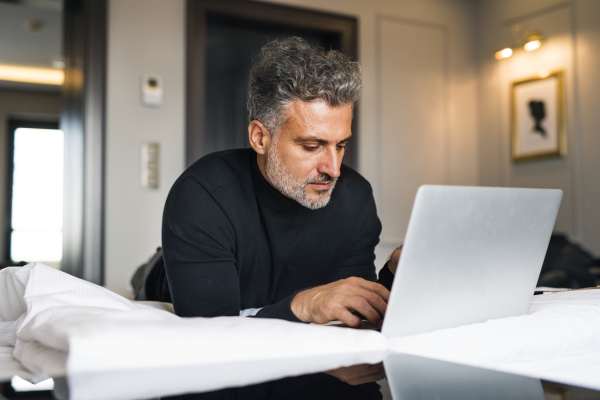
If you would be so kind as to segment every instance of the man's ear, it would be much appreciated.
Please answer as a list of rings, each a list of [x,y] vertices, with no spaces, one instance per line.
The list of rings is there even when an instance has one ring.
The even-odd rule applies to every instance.
[[[249,140],[251,146],[257,153],[262,155],[266,154],[271,143],[272,138],[270,133],[262,123],[254,119],[248,126]]]

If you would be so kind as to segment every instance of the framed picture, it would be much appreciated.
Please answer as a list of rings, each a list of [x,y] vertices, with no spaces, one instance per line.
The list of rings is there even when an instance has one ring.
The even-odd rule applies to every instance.
[[[563,72],[559,70],[544,77],[535,77],[512,83],[511,110],[511,119],[512,157],[513,161],[519,161],[550,157],[560,157],[566,155],[566,137],[564,123]]]

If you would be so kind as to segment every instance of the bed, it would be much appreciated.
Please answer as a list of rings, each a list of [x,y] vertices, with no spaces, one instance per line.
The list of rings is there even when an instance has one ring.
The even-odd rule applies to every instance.
[[[134,370],[145,371],[144,385],[131,384],[130,389],[144,392],[119,392],[122,397],[151,397],[191,391],[203,391],[250,384],[359,364],[380,362],[392,351],[522,374],[595,389],[600,389],[600,311],[600,290],[575,291],[534,296],[528,315],[501,319],[401,338],[386,338],[378,332],[265,319],[237,317],[203,318],[178,318],[163,305],[134,302],[108,290],[38,263],[19,268],[6,268],[0,272],[0,378],[16,375],[31,379],[69,374],[71,398],[94,399],[88,386],[103,380],[88,378]],[[162,376],[172,370],[172,385],[155,385],[146,377],[160,370]],[[99,391],[96,398],[109,397],[108,393]],[[191,376],[181,376],[181,367]]]

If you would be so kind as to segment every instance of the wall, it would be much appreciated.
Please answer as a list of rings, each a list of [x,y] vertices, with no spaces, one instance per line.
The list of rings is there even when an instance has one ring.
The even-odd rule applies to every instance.
[[[600,254],[600,214],[594,200],[600,193],[600,181],[597,177],[600,165],[600,144],[597,133],[598,119],[597,110],[600,81],[597,75],[598,53],[600,42],[600,1],[560,1],[556,0],[502,1],[485,0],[478,3],[479,63],[479,156],[480,181],[481,185],[498,186],[552,188],[563,189],[563,199],[554,231],[565,233],[593,253]],[[554,70],[564,70],[567,144],[568,152],[567,157],[514,163],[510,161],[510,91],[512,82]],[[528,29],[540,29],[547,40],[540,49],[530,52],[518,51],[510,58],[500,61],[495,60],[494,52],[505,46],[510,36],[510,26],[520,22]]]
[[[18,91],[0,89],[0,259],[4,257],[6,241],[4,237],[4,228],[10,217],[6,214],[8,198],[5,193],[5,189],[7,186],[6,180],[8,173],[5,169],[8,167],[7,156],[8,150],[7,146],[8,140],[8,120],[11,118],[17,118],[27,120],[37,120],[58,122],[60,117],[61,99],[59,93],[45,92],[40,93],[36,92]]]
[[[184,167],[184,65],[185,25],[183,0],[112,0],[109,4],[107,93],[106,194],[105,281],[106,286],[126,288],[135,268],[150,257],[161,242],[160,233],[162,210],[169,189]],[[160,143],[160,187],[156,190],[143,190],[140,186],[140,144],[146,141],[156,141]],[[156,74],[162,76],[164,88],[164,105],[159,108],[148,108],[140,106],[140,82],[143,74]]]
[[[580,131],[580,175],[575,180],[580,191],[580,234],[581,242],[600,258],[600,210],[598,199],[600,199],[600,111],[600,76],[598,72],[600,64],[600,3],[594,0],[579,0],[574,11],[577,23],[577,35],[576,42],[577,50],[575,63],[576,67],[576,75],[575,79],[576,87],[577,127]]]
[[[359,154],[359,171],[372,183],[384,229],[377,252],[377,266],[383,265],[388,255],[403,239],[416,190],[422,183],[439,183],[473,185],[478,182],[476,93],[476,69],[474,51],[474,3],[466,0],[407,0],[400,2],[385,0],[276,0],[281,4],[355,16],[359,22],[359,58],[363,65],[364,92],[359,107],[360,125]],[[148,257],[160,242],[160,219],[167,190],[183,168],[184,74],[184,0],[112,0],[110,4],[108,81],[106,285],[126,287],[134,268]],[[161,189],[155,192],[144,192],[139,187],[139,143],[145,140],[159,140],[162,146]],[[139,104],[139,78],[142,73],[158,73],[164,77],[167,98],[162,109],[144,109]]]

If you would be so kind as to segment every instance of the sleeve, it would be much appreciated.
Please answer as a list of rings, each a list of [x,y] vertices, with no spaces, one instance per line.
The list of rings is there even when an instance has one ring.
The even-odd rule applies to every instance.
[[[377,282],[379,283],[391,291],[392,286],[394,278],[394,275],[389,268],[389,259],[384,266],[380,271],[379,274],[379,278]]]
[[[378,217],[375,202],[372,195],[365,212],[362,217],[357,223],[356,234],[349,252],[345,258],[328,281],[332,282],[354,276],[373,281],[377,280],[376,269],[374,264],[375,258],[375,248],[379,242],[379,237],[382,230],[381,222]],[[390,290],[393,280],[393,275],[386,264],[380,272],[378,282]]]
[[[191,178],[185,178],[174,186],[168,197],[163,215],[162,240],[166,275],[175,312],[180,317],[251,316],[261,318],[275,318],[301,322],[291,310],[291,302],[297,292],[274,304],[257,309],[240,310],[241,295],[235,257],[235,233],[228,219],[208,190],[199,182]]]
[[[235,235],[233,229],[226,216],[210,192],[199,182],[189,177],[177,182],[168,196],[163,214],[162,239],[166,274],[175,312],[178,316],[189,317],[240,316],[240,292],[239,281],[235,264]]]
[[[294,322],[302,322],[293,312],[291,309],[291,303],[294,298],[299,291],[296,292],[274,304],[262,308],[256,313],[255,317],[262,318],[273,318],[282,319]]]

